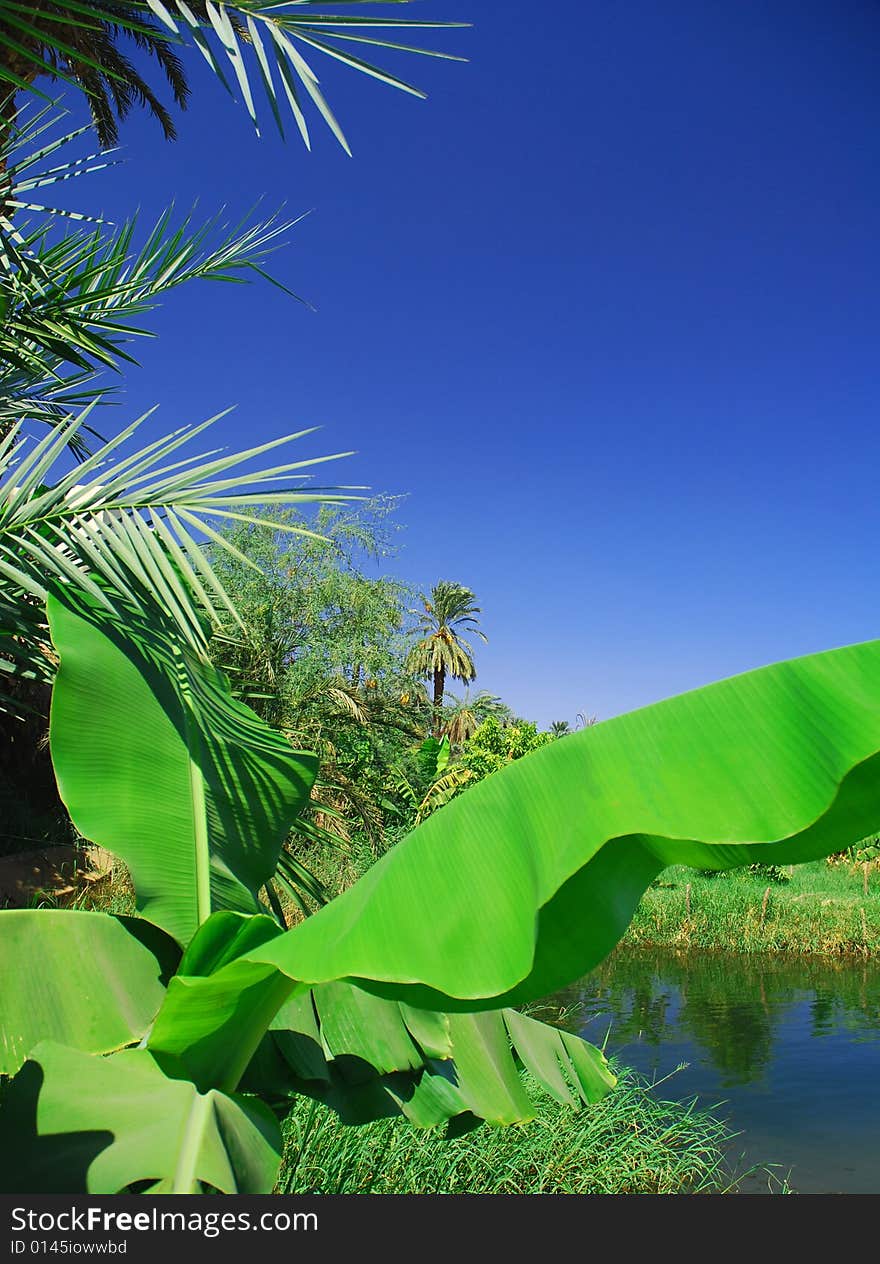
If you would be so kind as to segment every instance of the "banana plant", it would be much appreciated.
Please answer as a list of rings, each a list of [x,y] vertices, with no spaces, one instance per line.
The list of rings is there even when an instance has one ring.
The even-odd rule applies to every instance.
[[[446,803],[466,785],[473,777],[471,770],[450,763],[451,749],[448,734],[440,740],[431,736],[424,740],[416,753],[416,760],[419,776],[417,785],[404,769],[399,767],[392,769],[389,775],[389,783],[395,794],[396,799],[386,799],[383,805],[391,812],[401,813],[396,801],[402,800],[407,807],[409,820],[419,824],[430,814]]]
[[[460,1129],[483,1117],[504,1124],[534,1113],[515,1070],[520,1063],[565,1102],[594,1101],[614,1083],[603,1055],[575,1037],[514,1013],[485,1016],[429,1013],[377,997],[342,980],[295,996],[288,979],[271,966],[252,967],[244,954],[283,934],[279,924],[258,910],[257,892],[277,864],[281,840],[306,802],[314,765],[234,698],[223,676],[176,643],[167,616],[153,622],[114,615],[79,591],[48,601],[48,621],[60,663],[52,701],[51,747],[61,792],[80,830],[127,860],[145,920],[43,910],[0,918],[0,952],[20,988],[5,1007],[0,1039],[0,1072],[17,1074],[4,1102],[4,1133],[16,1138],[19,1160],[0,1167],[3,1188],[114,1190],[264,1192],[273,1183],[281,1148],[277,1119],[298,1092],[325,1102],[353,1123],[401,1112],[423,1127],[458,1119]],[[82,1083],[74,1103],[62,1087],[72,1074]],[[64,959],[71,951],[80,965],[72,980]],[[233,980],[241,960],[242,988]]]
[[[76,1192],[267,1191],[274,1181],[279,1152],[278,1120],[296,1093],[324,1101],[352,1125],[392,1112],[454,1133],[484,1120],[502,1126],[535,1113],[516,1070],[524,1065],[557,1098],[582,1107],[609,1091],[614,1081],[600,1052],[513,1009],[575,980],[601,961],[623,932],[644,889],[668,863],[724,868],[751,863],[797,863],[832,852],[880,825],[880,641],[767,667],[593,726],[532,754],[479,783],[417,827],[348,891],[288,931],[249,902],[305,792],[302,756],[275,748],[272,736],[221,704],[223,680],[193,680],[161,641],[168,629],[141,630],[134,645],[96,603],[49,601],[48,618],[60,664],[53,695],[51,746],[57,775],[75,822],[100,843],[130,857],[140,908],[163,922],[45,910],[0,913],[0,951],[8,974],[0,1032],[3,1071],[14,1075],[3,1104],[3,1187]],[[128,700],[134,688],[154,693],[144,721],[162,739],[139,752],[127,730],[141,721]],[[156,896],[163,868],[138,864],[150,849],[187,860],[173,889]],[[149,840],[149,819],[167,792],[183,800],[170,843],[163,818]],[[269,841],[246,836],[264,867],[246,872],[239,842],[255,824]],[[208,869],[207,898],[194,900],[187,887],[198,864]],[[264,795],[256,808],[220,800],[250,798],[255,779]],[[107,793],[103,761],[112,761],[112,794]],[[236,840],[223,825],[237,812]]]

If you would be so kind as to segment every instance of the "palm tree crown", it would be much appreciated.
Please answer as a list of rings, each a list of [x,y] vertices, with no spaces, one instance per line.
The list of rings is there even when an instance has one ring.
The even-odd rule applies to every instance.
[[[488,637],[479,629],[477,616],[482,612],[475,602],[475,593],[460,584],[441,580],[431,590],[430,597],[420,594],[424,605],[416,630],[421,635],[408,654],[407,665],[416,675],[433,678],[434,694],[433,698],[435,731],[441,726],[444,688],[447,675],[468,685],[476,679],[472,648],[465,639],[465,635],[476,635],[486,642]]]
[[[468,740],[488,716],[494,716],[503,724],[512,718],[511,710],[497,695],[493,695],[483,690],[471,699],[468,690],[460,701],[450,693],[445,694],[453,705],[444,707],[442,719],[444,732],[453,748]]]
[[[136,104],[146,108],[158,120],[167,139],[175,139],[176,131],[171,114],[119,46],[124,37],[155,59],[167,80],[177,107],[186,108],[189,90],[182,63],[159,20],[122,0],[99,0],[84,6],[95,13],[73,11],[68,4],[39,0],[26,23],[5,21],[0,6],[0,39],[3,45],[3,64],[18,87],[29,87],[38,77],[73,80],[86,95],[102,148],[115,145],[118,139],[118,124]],[[205,0],[194,0],[191,7],[196,17],[205,18]],[[11,98],[4,112],[8,115],[15,110]]]

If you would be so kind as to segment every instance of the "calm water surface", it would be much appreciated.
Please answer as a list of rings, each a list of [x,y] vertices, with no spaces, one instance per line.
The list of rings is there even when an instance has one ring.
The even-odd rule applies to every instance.
[[[734,1143],[733,1158],[743,1155],[744,1167],[757,1162],[779,1164],[778,1172],[799,1192],[880,1193],[880,962],[761,958],[727,954],[618,951],[594,974],[553,997],[554,1003],[574,1007],[565,1025],[600,1045],[610,1027],[606,1051],[654,1080],[670,1075],[683,1062],[689,1064],[658,1091],[669,1098],[683,1099],[698,1095],[700,1105],[714,1108],[741,1134]],[[767,1183],[765,1178],[746,1181],[743,1188],[758,1193]]]

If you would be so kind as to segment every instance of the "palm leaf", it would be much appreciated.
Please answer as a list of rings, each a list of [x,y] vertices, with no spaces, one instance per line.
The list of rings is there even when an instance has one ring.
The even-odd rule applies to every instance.
[[[151,40],[194,45],[230,94],[234,86],[259,132],[258,98],[264,98],[282,135],[284,114],[288,108],[305,143],[309,145],[308,127],[301,106],[301,91],[307,95],[343,148],[349,152],[348,143],[319,86],[316,73],[303,54],[307,49],[405,93],[423,98],[422,90],[352,51],[377,49],[455,61],[465,60],[453,54],[400,42],[388,35],[411,30],[426,31],[460,28],[470,24],[321,12],[319,0],[240,0],[232,5],[216,0],[133,0],[124,7],[64,0],[56,4],[57,25],[43,13],[38,30],[30,20],[33,9],[19,0],[0,0],[0,48],[43,71],[47,55],[54,58],[54,76],[74,85],[77,80],[57,67],[74,51],[79,62],[99,76],[125,84],[121,69],[91,59],[81,40],[73,51],[64,39],[63,25],[75,23],[98,34],[107,27]],[[0,79],[18,89],[38,91],[9,68],[12,56],[0,57]],[[357,0],[358,4],[383,3],[379,0]],[[396,6],[409,0],[387,0]]]
[[[197,225],[191,213],[174,227],[170,210],[163,213],[136,249],[137,221],[133,219],[115,231],[81,231],[56,240],[46,226],[15,235],[0,226],[0,419],[45,421],[54,426],[67,417],[99,370],[118,370],[120,362],[137,363],[125,346],[135,337],[152,336],[136,322],[173,289],[196,279],[240,283],[259,275],[296,297],[267,273],[263,264],[295,221],[247,216],[237,224],[225,223],[221,215]],[[81,430],[76,433],[80,456],[87,451]]]
[[[9,432],[0,447],[0,580],[43,601],[48,592],[78,588],[109,610],[114,607],[111,592],[139,610],[151,609],[158,597],[164,603],[189,646],[204,656],[208,635],[205,619],[216,626],[237,615],[196,536],[204,534],[231,553],[239,552],[210,526],[210,520],[244,512],[249,520],[262,525],[260,505],[340,499],[329,493],[305,493],[289,485],[304,477],[302,471],[331,458],[306,459],[243,473],[241,465],[310,432],[285,436],[242,452],[176,457],[179,450],[201,434],[216,418],[195,427],[183,427],[123,457],[118,455],[147,418],[142,417],[60,479],[54,467],[86,422],[90,409],[71,420],[62,421],[36,445],[23,438],[20,425]],[[265,490],[278,480],[288,484],[286,491]],[[283,529],[310,534],[306,529],[291,525]]]
[[[283,108],[286,104],[307,147],[310,143],[307,126],[301,106],[300,92],[306,93],[342,147],[350,153],[347,140],[319,86],[316,73],[303,54],[306,47],[371,78],[409,94],[425,97],[417,87],[349,51],[345,46],[352,43],[454,61],[465,59],[442,51],[415,47],[385,38],[385,32],[411,29],[434,30],[462,27],[469,24],[314,13],[314,0],[240,0],[235,4],[206,4],[202,13],[192,0],[146,0],[148,7],[175,36],[192,38],[211,69],[231,93],[230,80],[235,82],[252,122],[259,132],[259,119],[250,63],[256,64],[257,79],[279,130],[283,136]],[[273,60],[284,94],[280,97],[273,73]]]
[[[64,116],[51,104],[36,111],[25,108],[16,111],[0,132],[0,230],[14,242],[21,240],[13,225],[13,218],[18,211],[25,210],[82,222],[101,223],[101,219],[76,210],[33,201],[36,192],[118,164],[119,159],[111,158],[108,151],[84,155],[58,163],[57,158],[91,129],[87,125],[63,133],[58,130]],[[0,245],[0,261],[7,245]]]

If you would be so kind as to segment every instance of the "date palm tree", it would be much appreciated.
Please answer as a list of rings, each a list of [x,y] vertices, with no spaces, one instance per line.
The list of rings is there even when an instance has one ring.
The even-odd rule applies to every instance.
[[[482,612],[475,602],[475,594],[469,589],[457,583],[441,580],[431,590],[430,597],[420,594],[424,607],[416,629],[420,636],[407,657],[407,667],[418,676],[433,680],[433,728],[435,737],[439,737],[443,725],[442,706],[447,675],[467,685],[476,679],[473,651],[464,636],[473,634],[486,642],[488,637],[479,629],[477,616]]]

